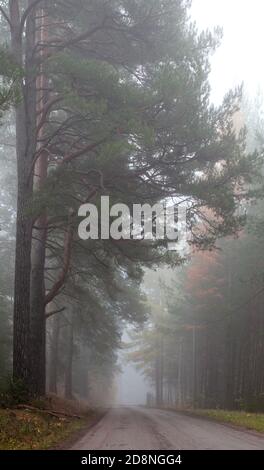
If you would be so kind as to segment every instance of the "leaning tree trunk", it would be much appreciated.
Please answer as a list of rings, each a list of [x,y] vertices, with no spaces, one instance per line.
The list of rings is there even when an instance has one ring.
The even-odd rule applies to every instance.
[[[32,203],[33,187],[32,164],[36,148],[36,83],[35,68],[33,62],[33,53],[35,45],[35,17],[34,9],[28,17],[25,38],[25,59],[23,59],[22,35],[20,29],[20,16],[18,0],[10,0],[11,38],[12,55],[20,67],[24,66],[25,76],[21,83],[22,97],[21,102],[16,111],[16,134],[17,168],[18,189],[17,208],[16,252],[15,273],[14,306],[14,332],[13,355],[13,372],[14,380],[19,380],[29,387],[30,367],[30,283],[31,259],[32,219],[29,209]]]

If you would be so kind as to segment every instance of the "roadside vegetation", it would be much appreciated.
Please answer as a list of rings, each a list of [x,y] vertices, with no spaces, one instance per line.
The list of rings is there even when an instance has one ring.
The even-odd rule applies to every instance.
[[[225,423],[231,424],[245,428],[249,430],[253,430],[259,432],[264,433],[264,413],[250,413],[243,411],[233,411],[223,410],[217,409],[219,410],[195,410],[189,413],[208,418]]]
[[[74,439],[74,435],[78,436],[78,432],[90,426],[99,416],[99,412],[94,410],[90,410],[79,404],[53,397],[49,397],[48,399],[31,403],[26,405],[19,405],[14,408],[4,408],[0,409],[0,450],[42,450],[55,448],[59,448],[69,439]]]

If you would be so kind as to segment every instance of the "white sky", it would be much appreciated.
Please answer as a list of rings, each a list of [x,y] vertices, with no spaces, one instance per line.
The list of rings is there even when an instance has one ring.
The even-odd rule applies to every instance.
[[[212,98],[217,104],[221,102],[223,96],[229,89],[238,84],[244,82],[246,90],[253,98],[259,88],[264,91],[264,0],[193,0],[192,14],[200,29],[212,28],[218,25],[224,28],[224,36],[221,47],[217,51],[212,59],[212,72],[211,76],[212,90]]]

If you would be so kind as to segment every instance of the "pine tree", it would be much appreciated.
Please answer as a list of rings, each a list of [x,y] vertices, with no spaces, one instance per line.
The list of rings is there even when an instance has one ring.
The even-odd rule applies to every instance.
[[[11,26],[11,50],[13,59],[25,74],[20,79],[22,101],[16,108],[17,118],[18,200],[17,209],[16,266],[14,321],[14,377],[25,381],[32,393],[41,394],[45,393],[45,308],[62,290],[69,274],[74,236],[74,216],[78,202],[96,200],[103,190],[113,199],[127,203],[157,202],[172,197],[191,202],[188,223],[196,244],[200,246],[211,246],[219,236],[236,232],[241,222],[236,213],[238,189],[251,176],[254,157],[246,159],[243,134],[236,136],[233,126],[233,115],[238,106],[239,92],[229,93],[220,109],[209,106],[209,52],[214,50],[219,38],[208,33],[198,34],[195,27],[188,23],[189,1],[180,0],[122,1],[105,2],[100,0],[44,2],[9,0],[9,15],[1,8],[3,17]],[[112,241],[103,245],[103,251],[110,252],[113,259],[132,260],[138,272],[143,266],[167,260],[166,246],[157,244],[116,243]],[[55,232],[60,245],[64,234],[62,261],[53,285],[49,285],[47,296],[45,285],[45,268],[51,229]],[[201,232],[193,230],[199,217],[203,217],[205,230]],[[208,219],[204,210],[205,206],[209,207],[212,216]]]

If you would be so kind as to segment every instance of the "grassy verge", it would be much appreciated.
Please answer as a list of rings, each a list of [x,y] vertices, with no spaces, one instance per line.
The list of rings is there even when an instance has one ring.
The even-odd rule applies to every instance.
[[[253,430],[264,434],[264,414],[258,413],[251,413],[240,411],[211,410],[195,410],[190,412],[190,414],[194,414],[198,416],[203,416],[215,420],[219,422],[231,424],[245,428],[249,430]]]
[[[86,413],[80,418],[50,416],[42,411],[13,409],[0,409],[0,450],[43,450],[56,447],[69,438],[88,426],[93,423],[96,418],[96,413],[92,411]]]

